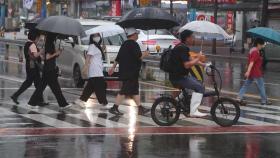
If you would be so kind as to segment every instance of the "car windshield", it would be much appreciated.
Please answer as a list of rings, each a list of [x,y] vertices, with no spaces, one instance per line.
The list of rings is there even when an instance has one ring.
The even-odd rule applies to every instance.
[[[147,35],[171,35],[171,34],[168,30],[162,29],[156,29],[152,30],[147,30],[149,31],[145,30],[143,32]]]

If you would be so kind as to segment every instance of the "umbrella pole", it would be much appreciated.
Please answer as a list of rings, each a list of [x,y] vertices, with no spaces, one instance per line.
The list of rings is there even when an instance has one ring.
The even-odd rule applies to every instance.
[[[202,38],[201,45],[201,50],[200,51],[202,52],[204,40],[204,38]]]

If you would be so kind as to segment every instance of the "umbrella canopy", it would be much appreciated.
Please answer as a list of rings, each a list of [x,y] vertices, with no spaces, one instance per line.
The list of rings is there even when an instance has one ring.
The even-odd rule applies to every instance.
[[[108,37],[123,33],[125,33],[124,29],[117,25],[106,25],[102,26],[98,26],[93,28],[86,31],[86,35],[89,36],[92,34],[100,33],[102,37]]]
[[[67,36],[79,36],[83,37],[86,36],[86,35],[81,24],[77,20],[64,16],[51,16],[40,22],[36,28],[42,31],[51,32],[51,33],[55,33]]]
[[[44,20],[44,18],[35,18],[35,19],[28,21],[25,23],[25,28],[27,29],[31,29],[29,30],[33,29],[31,30],[35,29],[38,24]]]
[[[179,26],[179,23],[174,19],[177,19],[165,11],[159,8],[155,8],[145,7],[143,8],[137,8],[132,10],[123,16],[117,24],[124,28],[135,27],[133,28],[145,30],[156,29],[169,29],[176,26]]]
[[[190,30],[194,32],[198,36],[205,39],[215,39],[219,40],[230,39],[231,37],[225,32],[223,28],[222,28],[218,25],[211,22],[205,21],[195,21],[188,23],[179,30],[179,32],[183,32],[185,30]]]
[[[280,32],[277,31],[270,28],[262,27],[256,27],[258,28],[254,28],[247,31],[247,32],[251,37],[260,38],[266,41],[267,42],[269,42],[275,44],[280,45]]]

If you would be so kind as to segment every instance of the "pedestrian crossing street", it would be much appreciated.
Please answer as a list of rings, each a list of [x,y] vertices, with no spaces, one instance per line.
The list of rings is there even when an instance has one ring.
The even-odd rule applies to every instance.
[[[25,102],[18,105],[16,105],[10,101],[0,100],[0,128],[40,128],[44,127],[65,128],[97,127],[103,127],[114,128],[121,127],[128,128],[132,126],[146,127],[157,126],[150,117],[150,113],[144,116],[136,116],[137,112],[136,107],[120,106],[120,111],[126,114],[120,117],[110,114],[107,110],[114,104],[110,102],[106,107],[92,103],[92,102],[88,104],[92,106],[83,110],[79,106],[75,105],[63,112],[59,112],[57,103],[52,103],[48,106],[37,109],[30,109]],[[280,125],[280,106],[274,105],[268,106],[264,106],[256,104],[250,104],[245,107],[241,107],[241,116],[237,125],[251,126],[249,125],[268,126]],[[214,122],[213,122],[210,116],[205,118],[187,118],[181,114],[179,121],[174,126],[178,127],[193,126],[219,126]],[[210,107],[204,105],[199,107],[201,111],[209,113]],[[144,103],[143,105],[148,108],[152,107],[152,103]]]

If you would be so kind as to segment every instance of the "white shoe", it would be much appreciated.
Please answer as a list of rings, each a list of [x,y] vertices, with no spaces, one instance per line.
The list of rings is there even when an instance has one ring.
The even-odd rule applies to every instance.
[[[85,104],[82,100],[78,99],[77,98],[74,102],[74,104],[78,105],[83,108],[86,108]]]
[[[204,117],[208,115],[206,113],[202,113],[197,110],[197,111],[191,114],[190,113],[190,117]]]
[[[36,106],[30,105],[28,104],[27,106],[32,109],[39,109],[39,106],[37,104]]]
[[[203,94],[194,92],[193,91],[192,95],[190,107],[190,117],[204,117],[208,115],[203,113],[202,113],[198,111],[198,107],[200,106],[203,96]]]
[[[60,107],[59,110],[62,111],[70,108],[71,106],[72,108],[72,104],[70,104],[64,107]]]

